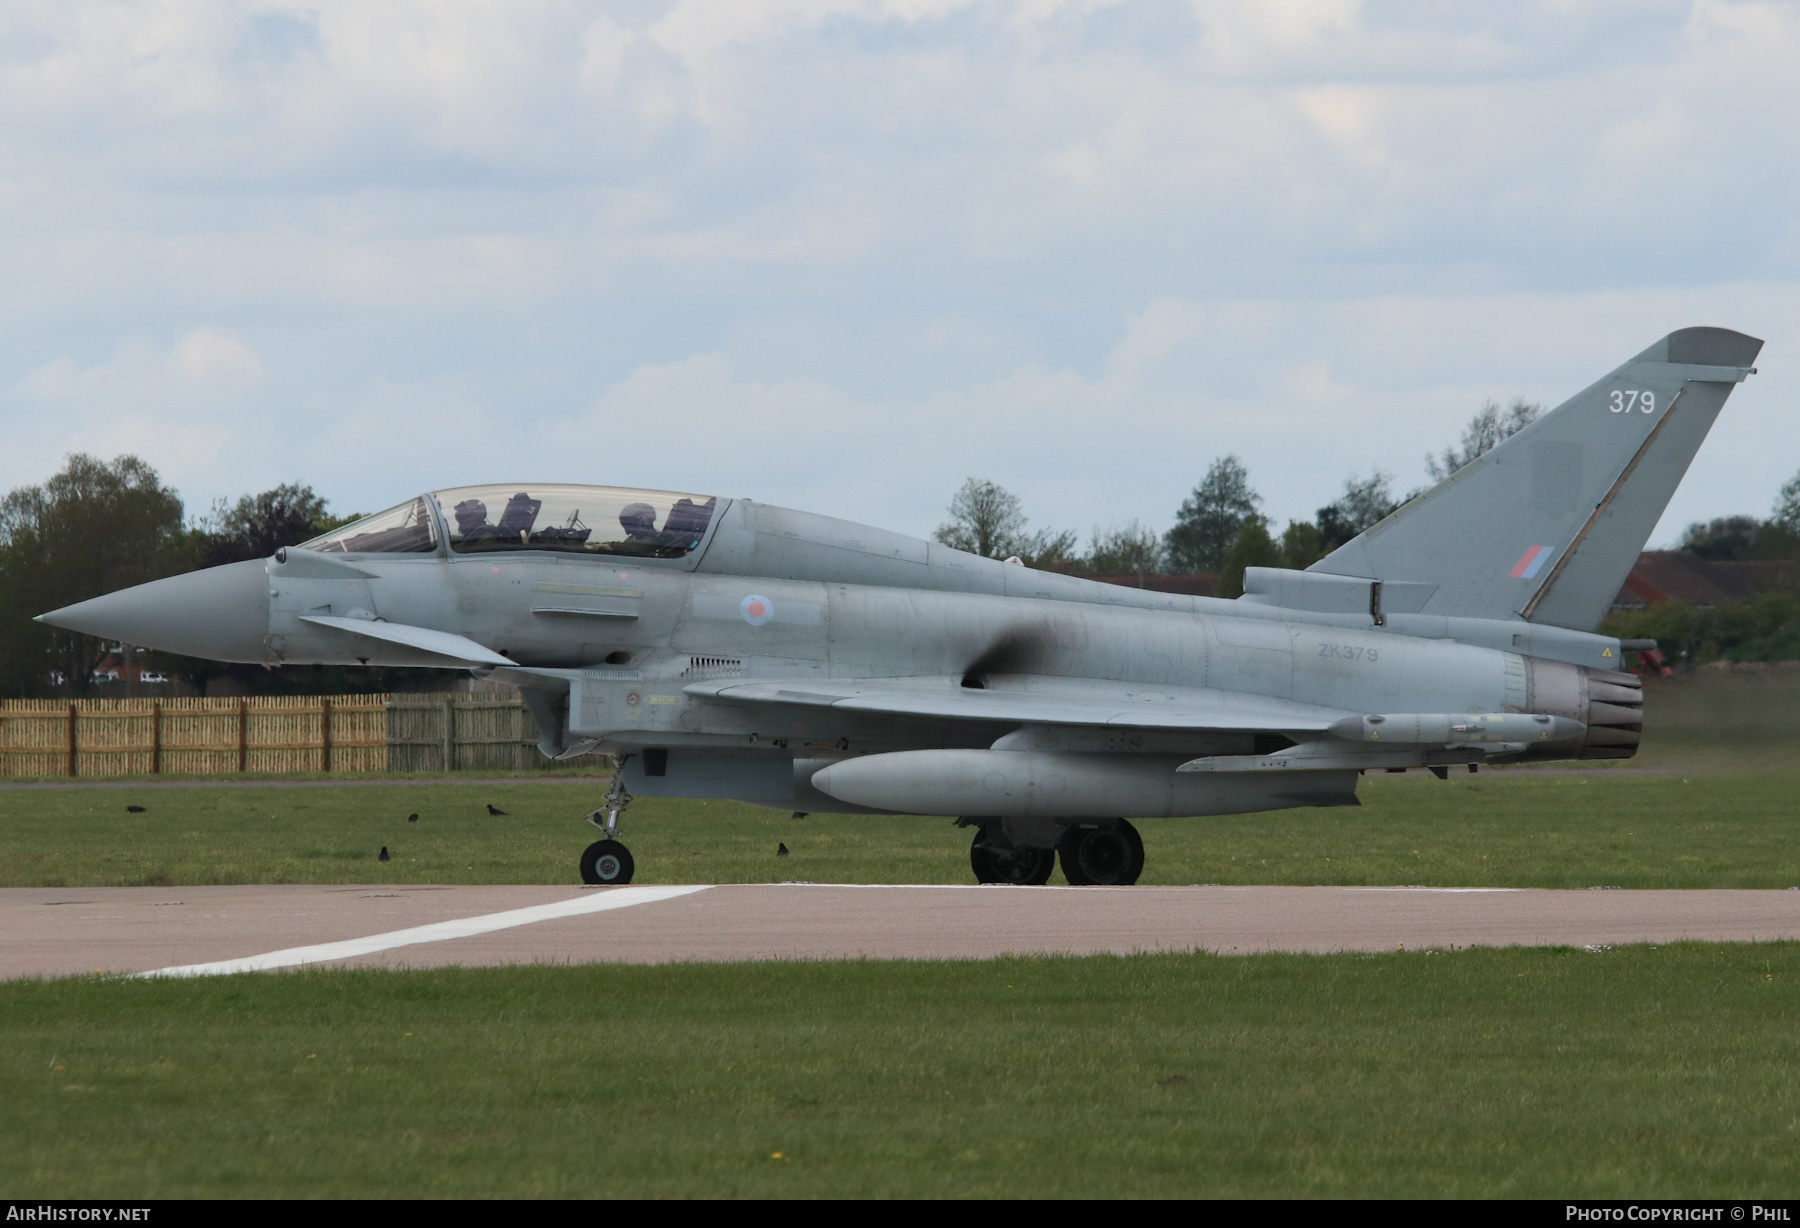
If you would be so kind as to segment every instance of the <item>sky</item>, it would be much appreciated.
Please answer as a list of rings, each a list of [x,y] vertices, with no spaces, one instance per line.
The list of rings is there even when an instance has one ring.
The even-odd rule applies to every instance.
[[[1800,3],[1529,0],[1504,5],[1326,0],[761,0],[227,3],[222,0],[7,0],[0,31],[0,489],[43,481],[70,451],[143,456],[202,514],[214,500],[302,481],[345,514],[458,483],[572,481],[744,496],[927,535],[966,476],[1016,491],[1034,525],[1088,532],[1135,519],[1161,530],[1216,456],[1238,454],[1276,523],[1309,517],[1353,475],[1384,469],[1405,492],[1486,399],[1558,403],[1676,327],[1712,323],[1766,338],[1759,372],[1736,391],[1652,540],[1670,543],[1691,520],[1769,511],[1780,485],[1800,469],[1800,362]]]

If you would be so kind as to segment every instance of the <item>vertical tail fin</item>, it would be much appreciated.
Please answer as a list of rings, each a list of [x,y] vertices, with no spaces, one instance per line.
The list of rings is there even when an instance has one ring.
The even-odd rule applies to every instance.
[[[1696,326],[1672,333],[1319,562],[1309,571],[1409,583],[1426,595],[1417,612],[1483,618],[1520,618],[1587,631],[1599,624],[1734,386],[1750,374],[1763,341],[1730,330]]]

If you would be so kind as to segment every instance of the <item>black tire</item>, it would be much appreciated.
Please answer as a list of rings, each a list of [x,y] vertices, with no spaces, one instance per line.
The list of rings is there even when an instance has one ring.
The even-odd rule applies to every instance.
[[[1119,886],[1135,884],[1142,872],[1145,858],[1141,837],[1132,825],[1121,820],[1115,824],[1093,827],[1071,826],[1058,846],[1064,876],[1071,885],[1104,885]]]
[[[1056,855],[1053,849],[1017,848],[1001,837],[978,832],[971,845],[970,863],[979,884],[1041,885],[1047,882],[1055,866]]]
[[[580,872],[583,883],[590,885],[623,885],[631,882],[635,867],[632,856],[626,847],[616,840],[605,839],[588,846],[580,860]]]

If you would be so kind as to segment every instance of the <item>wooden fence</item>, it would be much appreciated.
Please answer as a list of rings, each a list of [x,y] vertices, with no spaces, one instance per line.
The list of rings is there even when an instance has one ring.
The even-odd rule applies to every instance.
[[[58,701],[42,700],[0,701],[0,777],[58,777],[182,774],[500,770],[553,767],[535,750],[538,734],[520,699],[507,693],[476,693]]]
[[[428,771],[547,769],[569,766],[546,760],[536,748],[539,737],[535,724],[515,694],[478,692],[466,694],[411,694],[386,697],[386,768],[395,772]]]

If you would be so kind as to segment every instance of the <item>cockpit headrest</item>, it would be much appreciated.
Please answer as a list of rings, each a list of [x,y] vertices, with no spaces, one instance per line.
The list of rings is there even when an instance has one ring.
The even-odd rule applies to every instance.
[[[512,533],[527,532],[533,527],[542,504],[542,500],[534,499],[526,492],[519,492],[509,499],[498,525],[501,530]]]

